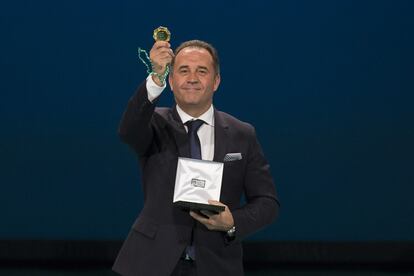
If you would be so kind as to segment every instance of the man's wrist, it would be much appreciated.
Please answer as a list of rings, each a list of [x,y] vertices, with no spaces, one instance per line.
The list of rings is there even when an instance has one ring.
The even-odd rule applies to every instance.
[[[160,87],[160,88],[165,86],[165,79],[163,82],[162,79],[161,80],[160,75],[156,73],[152,73],[151,76],[152,81],[158,86]]]
[[[161,87],[155,82],[152,75],[150,73],[147,78],[146,85],[148,96],[149,101],[153,102],[155,99],[159,97],[165,88],[166,87],[165,85]]]

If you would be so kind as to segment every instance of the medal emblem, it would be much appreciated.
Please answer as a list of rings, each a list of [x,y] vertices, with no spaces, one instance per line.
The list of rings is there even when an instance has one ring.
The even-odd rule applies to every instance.
[[[153,37],[155,41],[164,41],[169,42],[170,40],[171,34],[167,27],[166,27],[161,26],[156,29],[155,29],[153,33]]]

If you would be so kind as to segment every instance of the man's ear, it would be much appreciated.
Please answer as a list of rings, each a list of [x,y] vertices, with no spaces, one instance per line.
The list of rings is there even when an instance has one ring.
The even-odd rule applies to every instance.
[[[216,74],[214,81],[214,91],[215,91],[217,90],[219,86],[221,81],[221,77],[220,74]]]
[[[170,74],[168,76],[168,80],[171,92],[172,90],[173,92],[173,87],[172,83],[173,81],[171,76],[172,74],[170,71]]]

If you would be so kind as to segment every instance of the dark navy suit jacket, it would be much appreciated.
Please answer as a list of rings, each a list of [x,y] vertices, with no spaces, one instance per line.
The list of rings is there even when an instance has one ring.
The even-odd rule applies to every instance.
[[[133,148],[139,157],[144,199],[144,205],[119,253],[113,268],[117,272],[125,276],[149,275],[164,276],[170,275],[184,250],[191,240],[191,233],[193,228],[193,243],[196,249],[196,268],[199,276],[243,275],[242,254],[241,241],[248,235],[271,223],[277,215],[279,206],[274,185],[269,168],[255,134],[254,127],[216,109],[214,115],[215,120],[214,161],[222,162],[226,153],[242,153],[242,160],[224,162],[224,168],[220,200],[231,210],[236,228],[236,239],[230,242],[225,237],[225,232],[208,230],[205,226],[195,221],[188,213],[173,206],[173,195],[178,157],[190,157],[189,144],[186,131],[175,108],[157,108],[148,99],[145,83],[143,83],[129,102],[120,124],[119,131],[121,139]],[[241,198],[244,193],[247,202],[241,205]]]

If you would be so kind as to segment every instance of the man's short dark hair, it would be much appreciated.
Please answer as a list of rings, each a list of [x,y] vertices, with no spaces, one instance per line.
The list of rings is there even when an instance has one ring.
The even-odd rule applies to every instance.
[[[217,50],[210,44],[204,41],[198,40],[191,40],[182,43],[176,48],[174,52],[175,56],[183,49],[189,47],[197,48],[201,48],[207,50],[210,54],[212,56],[213,62],[213,66],[217,75],[218,74],[220,73],[220,66],[218,54]],[[175,62],[175,57],[174,57],[171,63],[171,67],[173,67]]]

